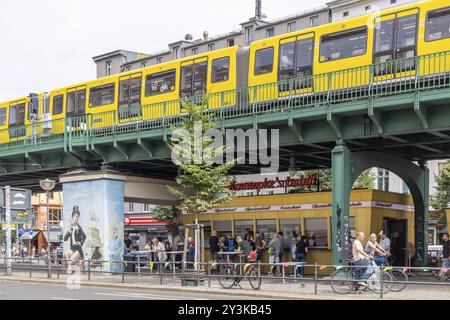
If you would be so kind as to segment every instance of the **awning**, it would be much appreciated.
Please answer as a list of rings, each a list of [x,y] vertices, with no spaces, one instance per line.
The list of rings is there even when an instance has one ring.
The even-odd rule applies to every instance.
[[[24,233],[20,238],[23,240],[31,240],[35,238],[38,234],[41,231],[33,231],[32,235],[30,236],[29,232],[28,231]]]

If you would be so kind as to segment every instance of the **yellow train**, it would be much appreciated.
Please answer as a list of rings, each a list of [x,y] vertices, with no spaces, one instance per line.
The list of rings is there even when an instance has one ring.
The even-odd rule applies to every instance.
[[[448,0],[428,0],[347,20],[298,31],[254,42],[248,47],[231,47],[111,76],[10,101],[0,103],[0,144],[28,138],[35,129],[38,135],[61,134],[65,131],[67,117],[74,119],[71,126],[95,128],[102,128],[138,121],[145,121],[180,114],[179,99],[184,97],[208,95],[210,109],[222,107],[235,107],[284,100],[287,96],[314,97],[329,92],[337,92],[351,88],[365,88],[414,78],[419,71],[422,77],[450,73],[450,54],[438,54],[450,49],[450,8]],[[31,117],[34,109],[39,115],[38,125],[33,128]]]

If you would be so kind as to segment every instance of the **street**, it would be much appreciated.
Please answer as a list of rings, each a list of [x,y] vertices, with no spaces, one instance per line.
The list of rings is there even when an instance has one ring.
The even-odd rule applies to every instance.
[[[79,289],[71,290],[64,285],[58,284],[31,283],[11,281],[0,281],[0,300],[229,300],[231,295],[225,295],[197,293],[176,292],[172,291],[150,290],[118,288],[112,288],[89,286],[83,286]],[[240,300],[246,300],[250,297],[238,296],[234,295],[230,298]]]

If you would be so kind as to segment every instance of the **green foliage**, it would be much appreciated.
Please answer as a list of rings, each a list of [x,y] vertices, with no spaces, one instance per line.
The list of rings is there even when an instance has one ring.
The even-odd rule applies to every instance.
[[[372,189],[374,185],[376,179],[371,170],[370,169],[363,172],[357,179],[353,186],[353,189]],[[319,191],[332,191],[332,169],[320,169],[319,172]],[[299,174],[308,174],[308,172],[302,172]],[[313,173],[318,171],[314,170],[310,172]]]
[[[430,203],[433,208],[438,211],[444,211],[447,209],[450,202],[450,160],[443,168],[438,176],[435,175],[435,180],[437,184],[436,190],[437,190],[436,196],[430,198]]]
[[[373,171],[369,169],[365,171],[358,177],[353,186],[353,189],[373,189],[373,188],[376,178],[372,172]]]
[[[176,218],[176,214],[173,209],[172,207],[166,206],[157,206],[154,210],[154,214],[155,218],[159,221],[167,222],[171,222]]]
[[[212,119],[212,114],[205,113],[208,109],[207,97],[200,104],[196,104],[188,101],[183,101],[183,107],[184,115],[182,116],[180,128],[171,127],[174,134],[172,141],[168,146],[172,151],[176,150],[180,154],[189,161],[181,161],[176,164],[181,168],[183,173],[180,177],[181,183],[180,187],[169,187],[170,192],[176,196],[182,203],[176,208],[194,215],[196,222],[199,214],[230,200],[234,197],[234,192],[228,188],[233,179],[227,176],[228,171],[236,165],[236,159],[222,164],[215,164],[213,160],[223,156],[227,150],[227,146],[215,147],[211,145],[215,140],[214,138],[206,135],[209,130],[214,128],[218,125]]]

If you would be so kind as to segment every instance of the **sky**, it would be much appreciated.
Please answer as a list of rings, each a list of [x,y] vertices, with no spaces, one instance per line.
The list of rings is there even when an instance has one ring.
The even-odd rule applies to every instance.
[[[255,0],[161,0],[131,0],[127,1],[107,0],[73,0],[69,1],[53,0],[17,0],[0,2],[0,37],[2,45],[0,52],[0,101],[12,100],[36,92],[42,92],[96,78],[96,67],[91,57],[118,49],[149,53],[168,49],[167,44],[183,39],[185,34],[190,33],[196,39],[202,38],[203,32],[207,31],[212,36],[238,29],[240,23],[253,16],[255,11]],[[322,5],[329,1],[317,0],[262,0],[263,12],[271,20],[308,10]]]

